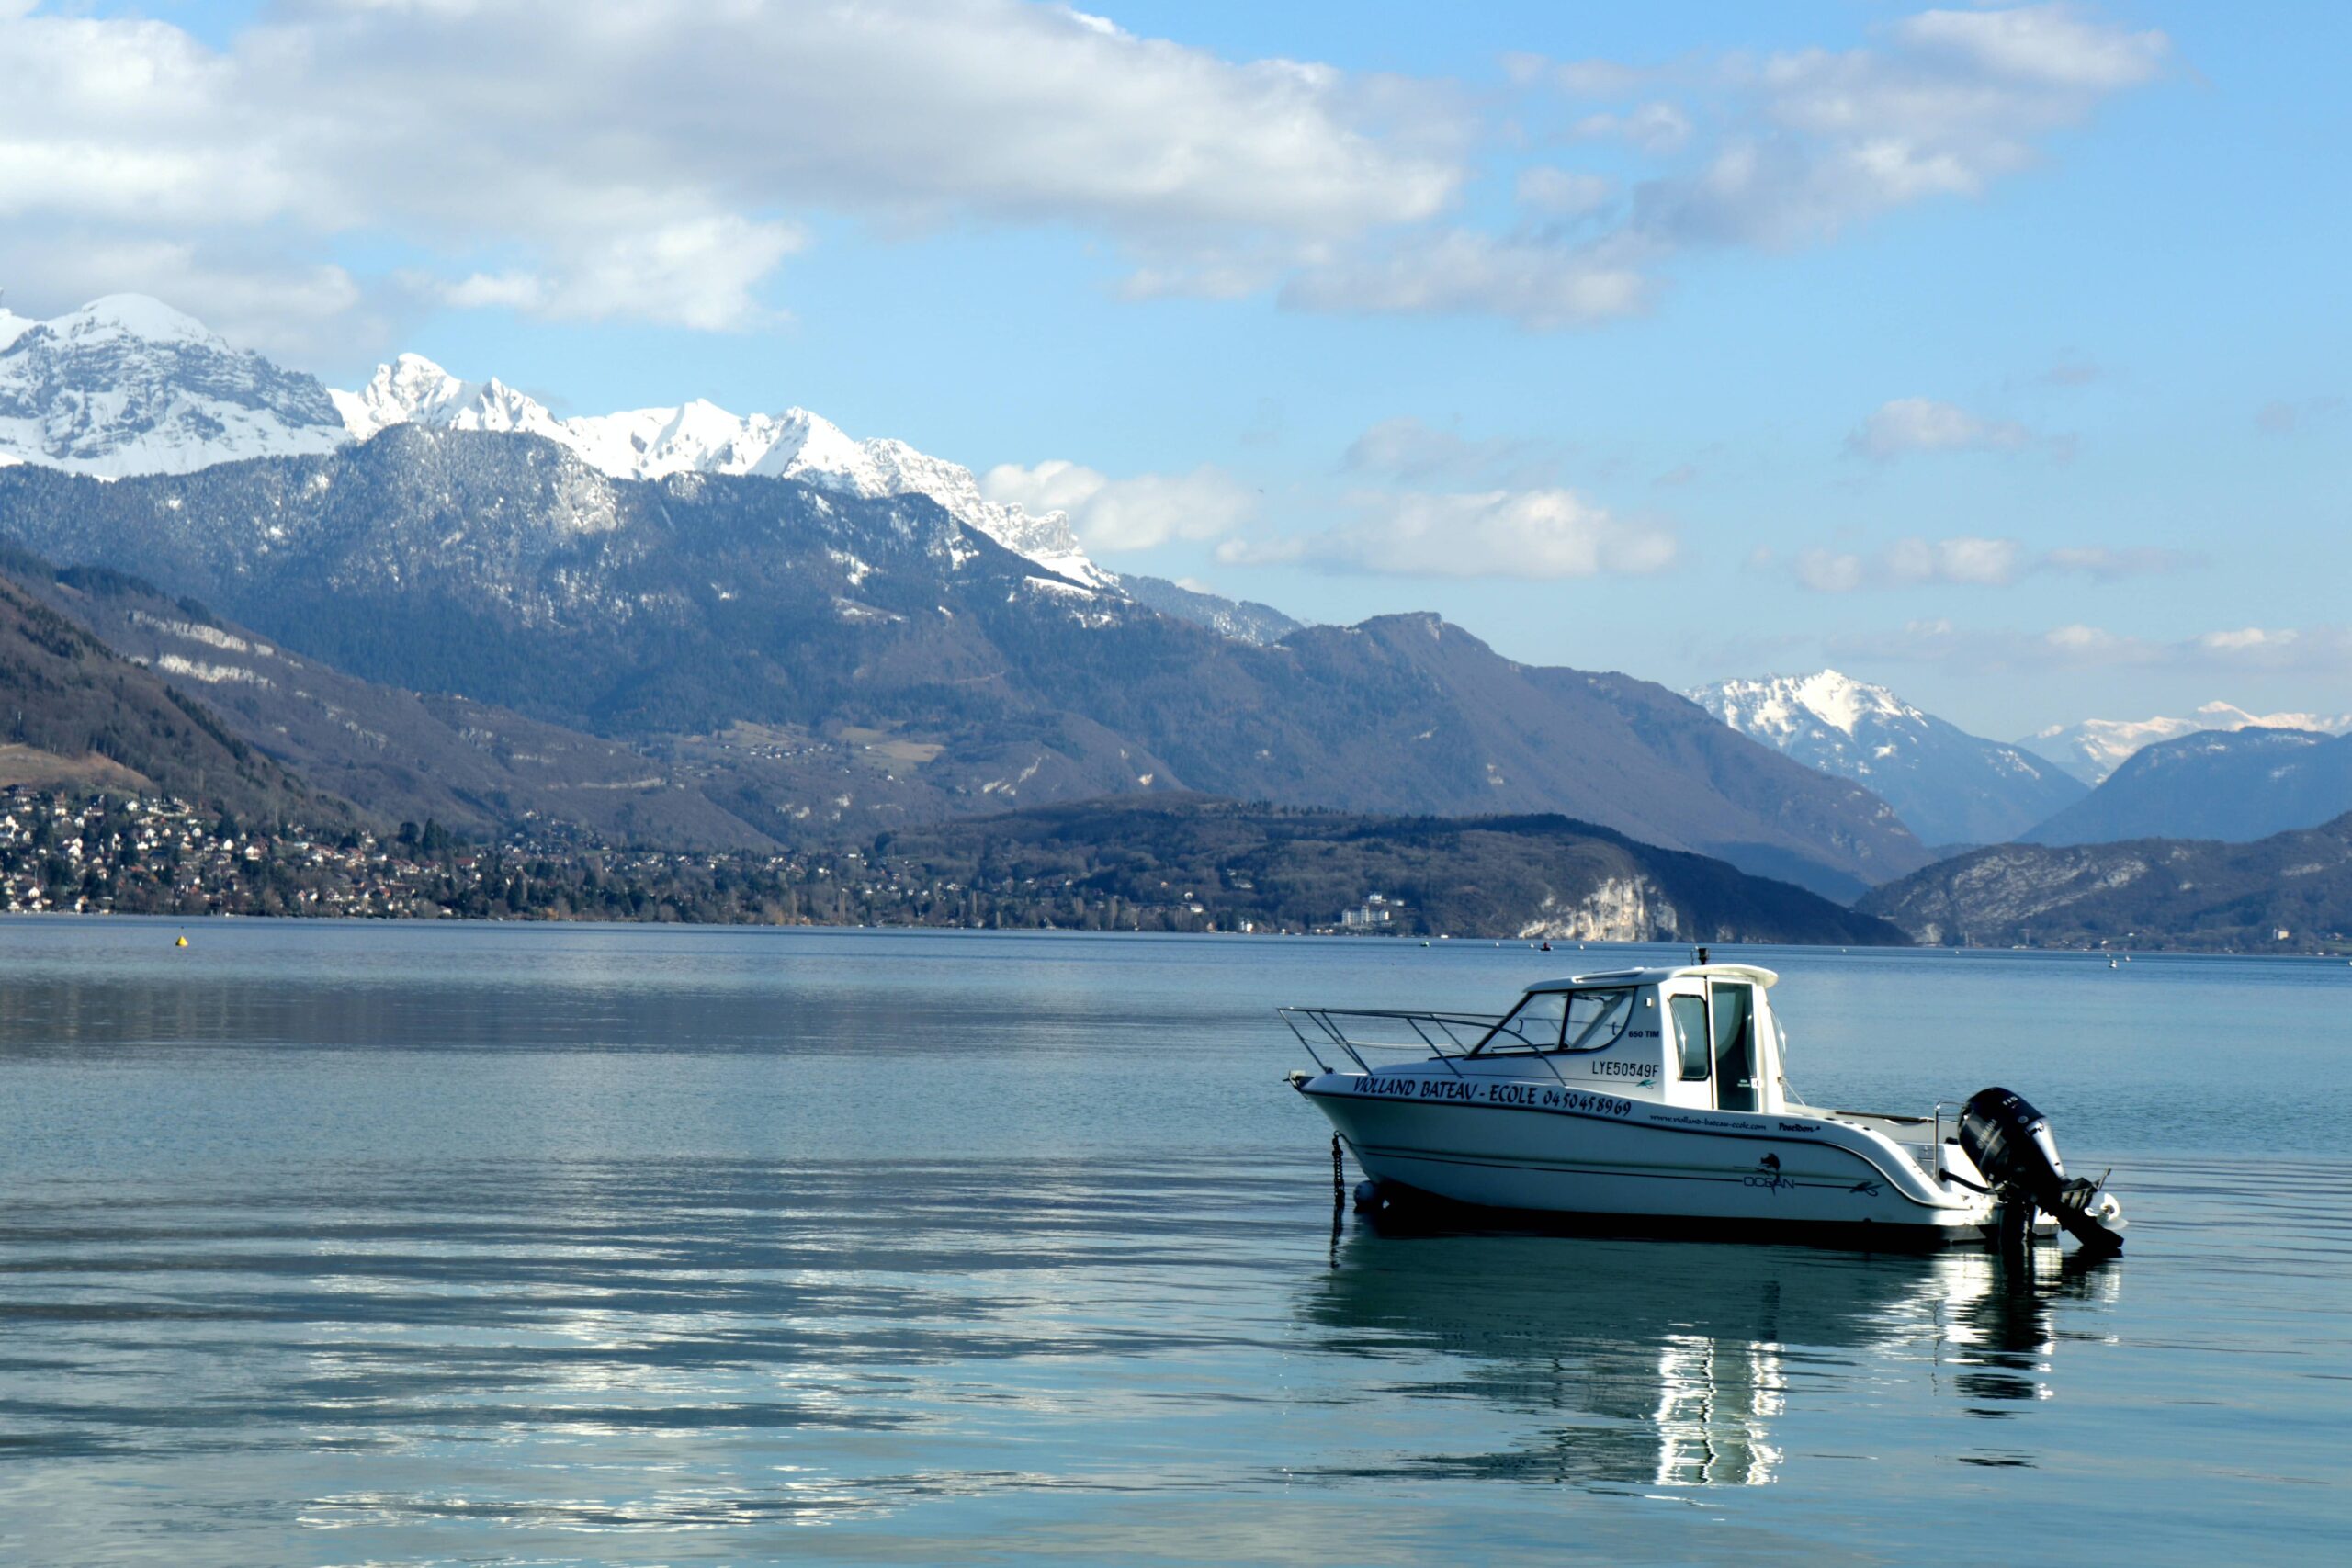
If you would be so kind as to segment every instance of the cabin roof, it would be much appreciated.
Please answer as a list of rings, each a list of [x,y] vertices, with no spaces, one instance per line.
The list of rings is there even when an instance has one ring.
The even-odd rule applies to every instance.
[[[1746,980],[1769,988],[1778,981],[1777,972],[1751,964],[1714,963],[1702,965],[1653,966],[1600,972],[1536,982],[1525,987],[1528,992],[1555,991],[1606,985],[1652,985],[1684,976]]]

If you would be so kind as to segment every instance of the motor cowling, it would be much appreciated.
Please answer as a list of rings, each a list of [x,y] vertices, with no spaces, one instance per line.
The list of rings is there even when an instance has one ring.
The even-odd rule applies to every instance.
[[[1962,1147],[1994,1186],[2013,1185],[2037,1195],[2045,1190],[2054,1191],[2066,1177],[2045,1117],[2022,1097],[2006,1089],[1989,1088],[1971,1097],[1963,1109],[1959,1130]]]
[[[2020,1096],[2006,1089],[1989,1088],[1971,1097],[1962,1113],[1958,1136],[1963,1150],[2006,1201],[2026,1201],[2050,1214],[2088,1248],[2110,1252],[2120,1248],[2120,1206],[2090,1181],[2067,1178],[2046,1117]]]

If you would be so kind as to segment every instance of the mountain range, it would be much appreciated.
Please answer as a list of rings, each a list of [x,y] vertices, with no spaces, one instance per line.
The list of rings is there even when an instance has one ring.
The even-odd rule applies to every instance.
[[[1826,670],[1810,674],[1724,681],[1688,694],[1729,727],[1809,766],[1860,783],[1885,799],[1910,829],[1927,843],[1972,845],[2010,840],[2085,795],[2084,785],[2041,757],[1973,736],[1899,699],[1891,690]]]
[[[1709,853],[1843,897],[1928,858],[1883,802],[1742,739],[1669,691],[1624,676],[1519,665],[1434,616],[1385,617],[1356,627],[1300,627],[1277,613],[1166,584],[1128,585],[1083,558],[1059,513],[1037,518],[986,502],[967,472],[894,443],[855,442],[806,412],[738,421],[707,406],[565,422],[498,383],[464,383],[402,358],[347,397],[234,350],[153,302],[115,299],[54,322],[12,326],[0,362],[18,465],[0,470],[0,536],[51,560],[136,574],[276,654],[418,699],[387,707],[462,735],[528,720],[606,747],[504,745],[506,755],[549,755],[678,781],[762,838],[884,828],[1023,803],[1170,788],[1366,811],[1461,814],[1560,810],[1666,848]],[[243,703],[322,682],[152,643]],[[314,763],[340,727],[307,712],[248,720],[305,736]],[[357,756],[328,774],[360,796],[391,789],[390,772]],[[522,798],[511,768],[467,785],[489,808]]]
[[[2052,726],[2018,742],[2018,746],[2051,760],[2086,784],[2098,786],[2143,748],[2202,731],[2232,732],[2251,728],[2299,730],[2337,735],[2352,732],[2352,715],[2283,713],[2257,716],[2227,703],[2217,701],[2203,705],[2189,717],[2159,716],[2138,720],[2087,719],[2070,726]]]
[[[2207,839],[2244,843],[2286,830],[2313,827],[2352,809],[2352,735],[2332,736],[2306,729],[2248,728],[2197,732],[2138,750],[2092,793],[2021,836],[2025,841],[2046,844],[2098,843],[2145,838]]]
[[[177,858],[186,850],[124,834],[96,847],[70,836],[35,840],[35,862],[61,904],[75,888],[101,908],[283,909],[354,863],[266,836],[280,822],[353,848],[364,819],[231,731],[257,731],[337,781],[411,814],[396,841],[429,855],[448,840],[429,823],[503,828],[518,818],[605,813],[613,836],[661,842],[650,895],[639,891],[640,858],[615,884],[608,857],[538,847],[521,885],[501,875],[497,859],[443,863],[420,882],[410,872],[374,871],[369,899],[419,897],[430,908],[648,918],[691,902],[704,919],[777,918],[786,885],[858,919],[1047,921],[1101,929],[1149,919],[1153,929],[1315,928],[1371,899],[1399,931],[1597,941],[1902,942],[1899,930],[1799,888],[1554,815],[1437,819],[1370,817],[1157,793],[982,816],[877,834],[829,882],[769,841],[706,861],[669,850],[740,848],[757,835],[714,800],[708,781],[721,770],[673,765],[460,700],[390,693],[316,665],[102,568],[50,569],[18,553],[0,560],[0,683],[11,699],[0,784],[46,789],[175,795],[224,809],[257,831],[235,874]],[[46,599],[150,649],[147,657],[118,655]],[[227,720],[202,698],[235,704]]]
[[[1352,627],[1306,626],[1273,608],[1106,570],[1088,558],[1065,516],[992,502],[968,470],[893,440],[857,440],[808,410],[739,416],[705,402],[566,419],[500,380],[470,381],[404,355],[348,392],[240,351],[158,301],[117,295],[48,322],[0,314],[0,537],[64,568],[17,562],[32,592],[291,769],[368,809],[488,829],[538,818],[625,840],[732,849],[886,829],[1039,802],[1185,790],[1366,813],[1563,812],[1666,849],[1706,853],[1843,898],[1925,863],[1929,843],[2180,829],[2151,802],[2193,768],[2128,770],[2120,790],[2092,795],[2041,756],[1977,737],[1838,671],[1722,682],[1682,698],[1629,676],[1517,665],[1436,616],[1386,616]],[[2240,771],[2229,789],[2278,795],[2278,807],[2242,812],[2245,833],[2312,820],[2332,784],[2288,789]],[[2058,748],[2106,757],[2171,722],[2091,724]]]

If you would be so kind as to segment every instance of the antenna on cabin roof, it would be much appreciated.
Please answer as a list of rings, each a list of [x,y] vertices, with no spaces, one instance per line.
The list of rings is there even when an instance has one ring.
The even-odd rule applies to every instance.
[[[1704,945],[1695,947],[1695,964],[1699,966],[1705,966],[1709,961],[1709,954],[1708,950]]]

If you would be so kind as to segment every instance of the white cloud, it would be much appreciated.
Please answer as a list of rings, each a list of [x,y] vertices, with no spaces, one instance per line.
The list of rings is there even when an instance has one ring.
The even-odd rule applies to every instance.
[[[1866,554],[1815,548],[1800,552],[1792,565],[1797,581],[1811,591],[1832,593],[1937,584],[1991,587],[2007,586],[2035,573],[2067,573],[2110,581],[2169,571],[2192,564],[2195,557],[2159,547],[2061,547],[2036,552],[2012,537],[1958,536],[1933,540],[1914,536]]]
[[[172,302],[198,302],[205,323],[240,347],[251,347],[298,362],[333,350],[356,329],[378,336],[397,307],[396,290],[371,288],[337,264],[290,257],[259,241],[205,245],[61,225],[30,235],[1,251],[12,310],[43,315],[59,301],[76,303],[114,292],[151,293]]]
[[[2069,356],[2033,378],[2034,384],[2051,388],[2072,389],[2089,385],[2109,375],[2108,368],[2091,360],[2079,356]]]
[[[1418,577],[1556,579],[1657,572],[1671,565],[1678,550],[1673,534],[1657,525],[1620,519],[1566,489],[1457,493],[1398,492],[1354,496],[1355,519],[1326,532],[1268,541],[1230,540],[1219,547],[1219,558],[1237,565],[1300,561],[1328,570]]]
[[[1454,429],[1433,426],[1413,416],[1402,416],[1376,423],[1351,443],[1341,460],[1347,470],[1424,484],[1435,479],[1477,481],[1522,477],[1533,473],[1547,474],[1554,465],[1544,450],[1534,444],[1503,438],[1467,438]]]
[[[1995,181],[2038,163],[2041,139],[2086,121],[2108,95],[2150,82],[2161,72],[2170,46],[2160,32],[2133,33],[2086,18],[2066,5],[2048,5],[1968,13],[1929,11],[1896,23],[1885,31],[1885,46],[1838,51],[1814,49],[1772,55],[1753,68],[1734,63],[1728,73],[1749,97],[1750,109],[1698,180],[1661,183],[1651,191],[1651,218],[1661,231],[1693,240],[1790,244],[1827,237],[1849,223],[1930,197],[1978,196]]]
[[[1521,55],[1508,63],[1512,79],[1523,85],[1547,79],[1566,96],[1597,99],[1624,99],[1637,95],[1648,88],[1661,73],[1653,69],[1600,59],[1594,59],[1552,63],[1536,55]]]
[[[880,0],[653,6],[625,0],[285,0],[219,48],[159,20],[28,12],[20,0],[0,0],[0,243],[24,306],[67,309],[93,291],[47,281],[71,250],[167,245],[189,254],[177,303],[210,318],[222,310],[202,284],[243,265],[284,276],[392,248],[417,277],[359,284],[372,310],[389,294],[571,318],[626,316],[709,329],[759,324],[778,268],[821,217],[844,218],[887,238],[956,225],[1059,227],[1122,259],[1130,295],[1244,296],[1275,289],[1288,307],[1320,311],[1494,314],[1536,331],[1582,326],[1649,310],[1675,257],[1694,246],[1802,244],[1909,201],[1975,194],[2042,157],[2048,139],[2162,72],[2169,45],[2061,5],[1924,14],[1883,27],[1867,47],[1685,61],[1663,71],[1604,62],[1507,61],[1513,81],[1570,105],[1567,134],[1621,139],[1667,164],[1617,201],[1597,174],[1561,165],[1519,176],[1523,227],[1482,228],[1460,216],[1476,164],[1511,144],[1492,108],[1458,86],[1284,60],[1234,61],[1031,0]]]
[[[1200,541],[1223,536],[1248,521],[1254,511],[1254,494],[1220,471],[1207,465],[1184,475],[1143,475],[1117,480],[1080,464],[1056,458],[1030,467],[1000,464],[981,476],[980,486],[988,499],[1038,513],[1063,511],[1083,544],[1092,552],[1142,551],[1178,540]]]
[[[1622,114],[1602,113],[1587,117],[1575,126],[1575,134],[1581,139],[1619,139],[1647,153],[1662,155],[1678,150],[1690,140],[1694,128],[1688,115],[1673,103],[1656,100]]]
[[[2021,551],[2015,540],[1964,538],[1932,541],[1912,537],[1870,556],[1816,549],[1801,552],[1792,566],[1799,583],[1815,592],[1836,592],[1936,584],[2001,586],[2014,581],[2019,574]]]
[[[2013,539],[1964,536],[1930,542],[1915,538],[1898,542],[1889,552],[1889,567],[1901,579],[1978,585],[2001,585],[2015,580],[2022,549]]]
[[[1538,235],[1499,236],[1473,229],[1419,231],[1381,249],[1369,249],[1299,273],[1281,291],[1282,303],[1303,310],[1354,313],[1427,314],[1492,313],[1537,331],[1578,326],[1639,313],[1647,309],[1656,288],[1652,278],[1603,246],[1566,247]]]
[[[0,251],[64,230],[215,252],[260,229],[314,265],[341,236],[386,237],[424,253],[440,297],[563,316],[630,315],[704,328],[755,323],[760,286],[801,242],[797,213],[840,213],[895,234],[953,222],[1072,225],[1160,268],[1253,247],[1280,261],[1441,213],[1461,186],[1467,124],[1448,90],[1278,60],[1238,63],[1027,0],[886,0],[854,6],[744,0],[707,7],[647,6],[619,0],[292,0],[219,50],[162,22],[0,12]],[[34,305],[71,306],[90,291],[77,288]],[[200,292],[179,301],[200,313],[218,313]]]
[[[1611,192],[1611,183],[1604,176],[1545,165],[1532,165],[1521,171],[1515,180],[1515,196],[1521,207],[1555,218],[1580,217],[1604,206]]]
[[[576,248],[570,266],[549,284],[535,289],[524,308],[549,317],[589,319],[632,316],[708,331],[719,331],[756,323],[764,315],[755,299],[755,288],[786,256],[804,248],[806,236],[795,226],[781,222],[752,222],[730,214],[687,219],[639,232],[604,236]]]
[[[2014,80],[2038,80],[2066,88],[2109,90],[2138,85],[2153,78],[2163,67],[2169,47],[2163,33],[2153,31],[2132,33],[2092,22],[2069,5],[2046,5],[2000,11],[1929,11],[1898,23],[1895,33],[1925,55],[1945,53],[1996,76]]]
[[[1910,453],[1973,450],[2014,450],[2031,445],[2035,436],[2021,424],[1982,417],[1945,402],[1917,397],[1893,400],[1883,405],[1847,438],[1849,452],[1880,461]]]
[[[2037,164],[2053,135],[2086,123],[2108,97],[2155,79],[2170,51],[2162,33],[2126,31],[2060,4],[1966,13],[1929,11],[1883,28],[1871,47],[1685,61],[1661,71],[1589,61],[1556,66],[1525,56],[1505,62],[1513,82],[1578,105],[1671,90],[1677,94],[1580,115],[1565,127],[1568,141],[1622,141],[1668,166],[1632,187],[1619,211],[1597,221],[1598,204],[1550,214],[1585,218],[1583,225],[1527,226],[1503,232],[1419,226],[1379,247],[1346,246],[1294,276],[1281,297],[1295,308],[1336,311],[1498,314],[1535,331],[1588,325],[1649,310],[1676,258],[1693,249],[1754,246],[1781,249],[1828,241],[1856,224],[1922,200],[1979,197],[1998,181]],[[1543,213],[1544,194],[1590,196],[1555,172],[1537,175],[1521,196],[1529,210]]]
[[[2331,395],[2303,400],[2300,402],[2277,400],[2265,404],[2256,413],[2256,420],[2258,428],[2271,434],[2291,434],[2303,427],[2307,420],[2335,413],[2344,406],[2344,400]]]
[[[2338,674],[2352,657],[2352,626],[2335,624],[2301,628],[2245,627],[2168,641],[2120,634],[2082,624],[2064,625],[2041,633],[1958,626],[1948,619],[1913,621],[1895,630],[1838,635],[1825,640],[1824,649],[1831,659],[1918,664],[1977,673],[2024,673],[2123,666],[2172,669],[2199,673],[2296,672]]]
[[[2035,570],[2076,573],[2107,581],[2171,572],[2201,564],[2202,556],[2157,547],[2061,547],[2045,551],[2035,564]]]

